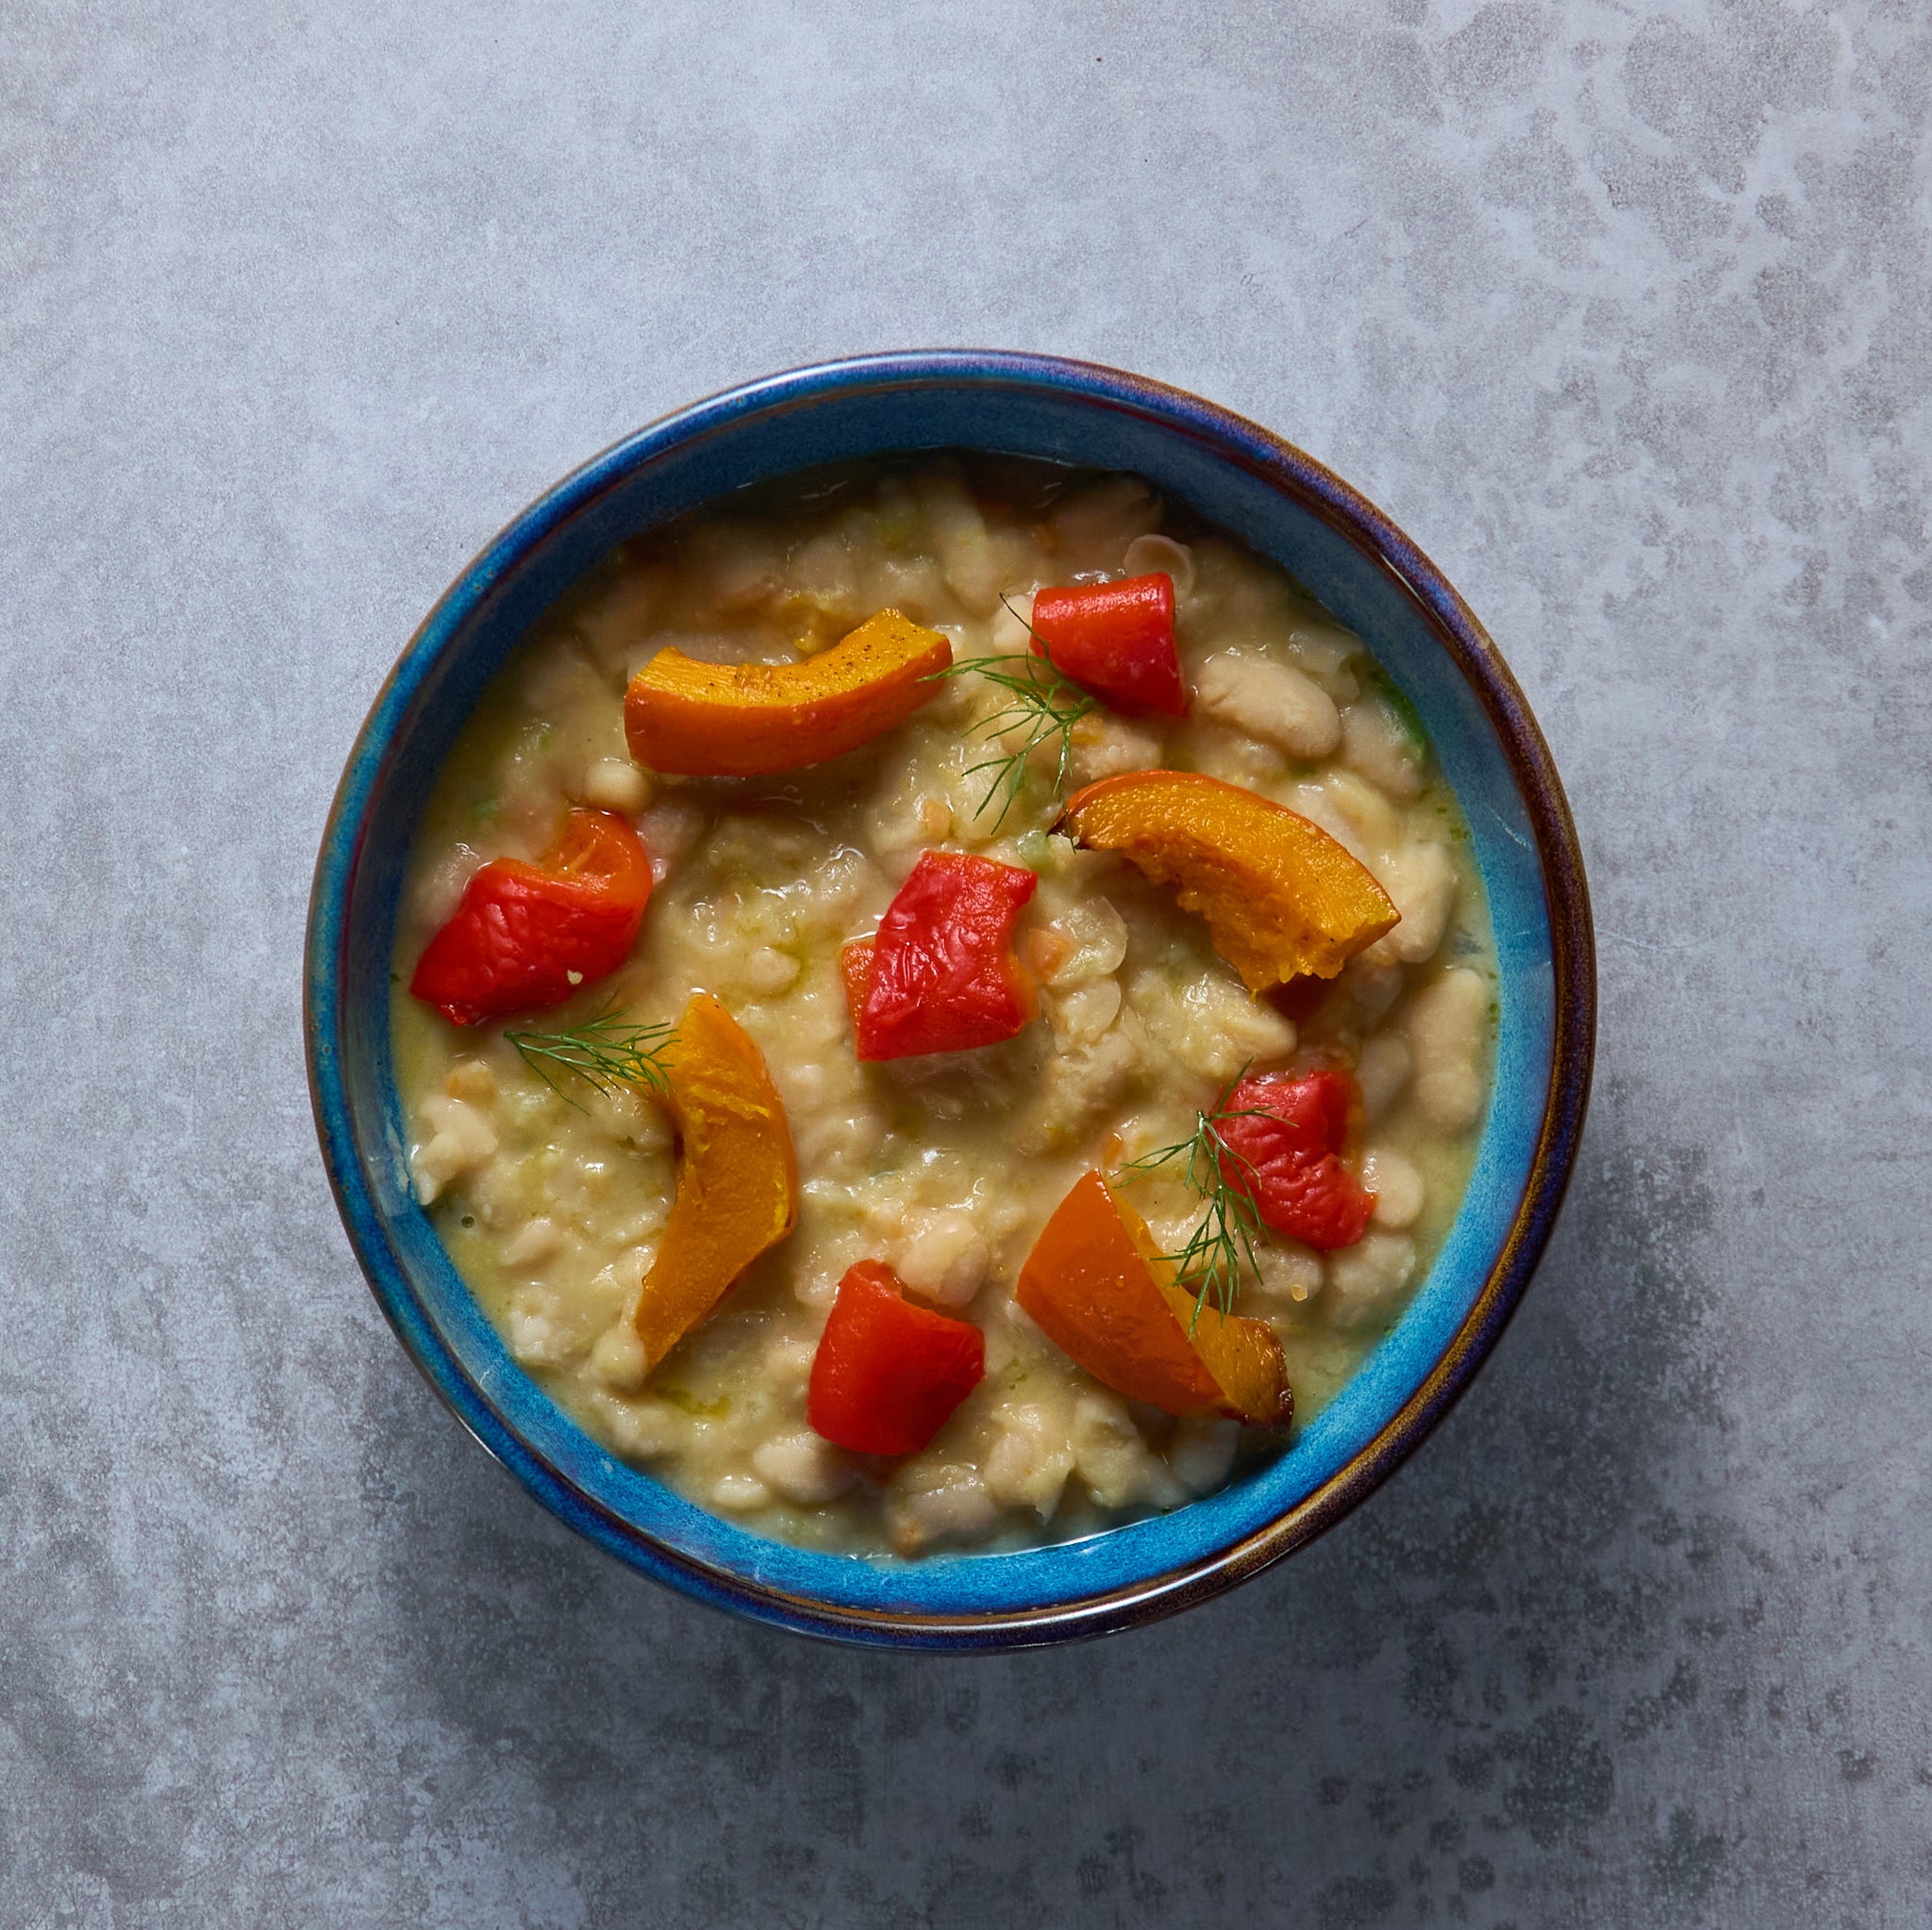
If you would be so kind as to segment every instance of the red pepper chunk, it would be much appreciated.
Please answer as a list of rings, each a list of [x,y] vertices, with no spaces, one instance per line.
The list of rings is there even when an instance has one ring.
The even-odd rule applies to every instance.
[[[429,940],[411,978],[410,992],[460,1026],[557,1004],[620,966],[628,956],[653,886],[646,849],[626,822],[609,811],[572,809],[558,845],[539,866],[509,858],[487,862],[471,879],[455,914]]]
[[[1224,1144],[1223,1172],[1229,1184],[1251,1197],[1262,1221],[1274,1231],[1324,1251],[1352,1246],[1363,1238],[1375,1204],[1375,1195],[1364,1189],[1341,1157],[1357,1095],[1354,1080],[1344,1072],[1318,1072],[1297,1078],[1280,1073],[1241,1080],[1226,1100],[1216,1127]]]
[[[840,968],[848,1011],[856,1040],[859,1034],[870,978],[874,940],[869,937],[846,941],[840,954]]]
[[[1056,669],[1120,711],[1186,715],[1189,706],[1174,639],[1174,601],[1172,578],[1162,572],[1118,581],[1041,590],[1035,597],[1031,619],[1034,655],[1044,655]]]
[[[924,1449],[984,1375],[984,1337],[975,1325],[907,1303],[898,1276],[883,1262],[868,1260],[854,1265],[843,1276],[813,1361],[808,1394],[807,1422],[822,1437],[856,1453],[900,1456]]]
[[[980,1047],[1016,1036],[1038,1008],[1034,983],[1015,955],[1011,935],[1020,911],[1034,894],[1039,881],[1032,872],[971,855],[925,851],[884,915],[874,938],[846,946],[841,961],[853,1012],[858,1058],[870,1062]]]

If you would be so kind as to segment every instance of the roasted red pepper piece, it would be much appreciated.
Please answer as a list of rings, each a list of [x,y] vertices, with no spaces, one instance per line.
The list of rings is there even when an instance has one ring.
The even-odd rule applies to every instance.
[[[907,1303],[898,1276],[883,1262],[866,1259],[844,1274],[814,1358],[808,1394],[808,1423],[823,1437],[853,1452],[900,1456],[924,1448],[984,1374],[984,1337],[975,1325]]]
[[[858,1058],[872,1061],[981,1047],[1012,1037],[1029,1021],[1038,1006],[1034,984],[1013,951],[1012,933],[1020,910],[1033,896],[1039,881],[1032,872],[967,854],[924,851],[882,919],[874,939],[847,945],[841,961],[853,1009]]]
[[[578,807],[570,812],[560,840],[541,865],[501,858],[485,864],[470,880],[456,912],[426,945],[411,979],[410,991],[460,1026],[556,1004],[621,965],[628,955],[652,888],[652,872],[644,846],[625,820],[608,812]]]
[[[841,978],[855,1039],[858,1037],[870,978],[874,940],[868,938],[848,940],[841,949],[840,962]]]
[[[1324,1251],[1350,1246],[1363,1239],[1376,1198],[1364,1188],[1341,1158],[1357,1096],[1354,1080],[1344,1072],[1318,1072],[1296,1078],[1281,1073],[1241,1080],[1227,1097],[1217,1129],[1226,1150],[1221,1161],[1226,1181],[1252,1198],[1262,1221],[1273,1230]]]
[[[1120,711],[1185,715],[1189,703],[1174,640],[1174,603],[1172,578],[1163,572],[1117,581],[1041,590],[1035,596],[1031,619],[1034,654],[1044,655],[1056,669]]]

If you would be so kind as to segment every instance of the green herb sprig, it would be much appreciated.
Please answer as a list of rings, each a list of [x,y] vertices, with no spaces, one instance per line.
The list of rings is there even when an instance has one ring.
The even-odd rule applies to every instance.
[[[1207,1202],[1207,1211],[1181,1250],[1160,1256],[1174,1265],[1181,1284],[1196,1283],[1194,1324],[1210,1297],[1223,1316],[1231,1316],[1244,1269],[1258,1276],[1256,1242],[1265,1239],[1266,1229],[1256,1202],[1259,1176],[1251,1161],[1228,1144],[1222,1129],[1229,1119],[1271,1116],[1257,1108],[1229,1108],[1227,1102],[1248,1070],[1245,1064],[1209,1109],[1197,1112],[1194,1130],[1189,1137],[1128,1163],[1122,1171],[1129,1177],[1185,1160],[1182,1176],[1187,1187]]]
[[[527,1066],[568,1105],[580,1111],[584,1109],[558,1081],[561,1074],[582,1079],[601,1092],[641,1086],[669,1096],[669,1075],[662,1062],[662,1049],[673,1028],[669,1023],[640,1023],[633,1022],[613,1003],[575,1027],[554,1033],[515,1030],[503,1034]]]
[[[1075,725],[1100,708],[1098,702],[1058,670],[1047,657],[1029,654],[1023,657],[991,656],[966,659],[931,674],[932,680],[969,674],[980,677],[1008,692],[1010,702],[971,728],[997,745],[1024,733],[1018,745],[968,768],[967,776],[989,771],[994,774],[974,816],[981,816],[1003,792],[1004,798],[992,827],[996,834],[1021,794],[1034,750],[1058,740],[1058,747],[1054,784],[1054,798],[1063,801]],[[1039,634],[1024,617],[1019,619],[1035,639]],[[1003,596],[1008,610],[1017,618],[1018,610]]]

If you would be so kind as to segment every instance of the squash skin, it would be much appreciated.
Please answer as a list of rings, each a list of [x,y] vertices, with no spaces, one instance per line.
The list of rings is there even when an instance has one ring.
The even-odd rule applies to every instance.
[[[662,774],[710,776],[760,776],[814,765],[845,754],[902,723],[935,693],[926,679],[950,667],[953,653],[947,638],[887,608],[866,621],[831,648],[796,663],[724,665],[699,661],[670,646],[661,650],[632,679],[625,697],[625,732],[631,754],[639,764]]]

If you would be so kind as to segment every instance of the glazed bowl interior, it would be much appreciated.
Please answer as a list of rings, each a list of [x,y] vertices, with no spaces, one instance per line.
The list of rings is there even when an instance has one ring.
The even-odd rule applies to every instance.
[[[1396,528],[1316,463],[1238,418],[1158,386],[1084,365],[1017,357],[930,354],[847,362],[752,385],[653,425],[593,460],[534,504],[459,578],[415,636],[376,702],[346,769],[318,867],[309,939],[307,1023],[318,1123],[347,1229],[382,1305],[416,1362],[473,1432],[545,1506],[624,1560],[702,1599],[810,1632],[904,1644],[990,1646],[1099,1632],[1174,1608],[1240,1578],[1307,1539],[1374,1486],[1425,1433],[1487,1351],[1525,1282],[1559,1202],[1588,1088],[1592,978],[1582,878],[1560,790],[1522,697],[1459,598]],[[870,1559],[808,1551],[758,1537],[694,1506],[589,1439],[519,1368],[462,1282],[411,1190],[389,1035],[389,980],[403,870],[440,770],[484,687],[549,605],[620,541],[736,489],[826,463],[881,453],[959,446],[1137,474],[1285,567],[1365,641],[1420,712],[1464,811],[1490,901],[1502,991],[1492,1099],[1465,1200],[1435,1262],[1395,1328],[1280,1456],[1205,1500],[1084,1539],[1020,1552]]]

